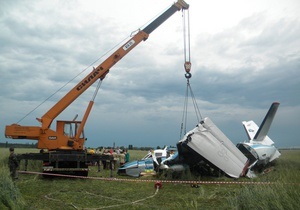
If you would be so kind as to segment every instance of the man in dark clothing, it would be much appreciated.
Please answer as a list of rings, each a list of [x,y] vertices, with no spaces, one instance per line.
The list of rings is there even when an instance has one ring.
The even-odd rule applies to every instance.
[[[11,147],[9,150],[10,152],[9,158],[9,162],[10,174],[13,180],[18,179],[17,174],[17,168],[19,167],[19,163],[15,154],[14,153],[14,148]]]

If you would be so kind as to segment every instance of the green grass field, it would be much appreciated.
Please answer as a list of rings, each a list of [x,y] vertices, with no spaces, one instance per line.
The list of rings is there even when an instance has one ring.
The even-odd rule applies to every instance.
[[[10,179],[7,161],[9,153],[8,149],[0,148],[1,153],[0,158],[0,209],[91,209],[89,210],[101,209],[216,209],[300,209],[300,150],[284,150],[272,171],[267,174],[261,175],[255,179],[241,178],[236,180],[226,177],[213,178],[211,177],[202,177],[195,178],[188,174],[182,180],[215,181],[244,182],[271,182],[272,184],[200,184],[198,188],[192,187],[191,184],[173,183],[162,183],[162,188],[156,191],[155,186],[155,180],[159,177],[151,177],[131,178],[117,175],[115,170],[113,176],[118,179],[129,179],[129,181],[108,180],[110,173],[107,169],[97,173],[97,166],[90,167],[89,179],[59,178],[43,178],[38,175],[19,174],[19,178],[15,183]],[[145,155],[147,151],[130,151],[131,160],[139,159]],[[29,170],[36,171],[40,170],[40,162],[31,161],[29,165]],[[38,152],[37,150],[31,149],[17,149],[15,153]]]

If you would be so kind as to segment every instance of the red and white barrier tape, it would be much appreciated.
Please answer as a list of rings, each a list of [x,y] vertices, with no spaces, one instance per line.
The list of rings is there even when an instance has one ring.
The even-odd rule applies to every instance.
[[[169,183],[190,184],[194,184],[192,185],[199,184],[208,184],[206,185],[215,184],[244,185],[268,185],[277,184],[274,182],[255,182],[231,181],[201,181],[181,180],[154,180],[134,179],[114,178],[93,177],[80,176],[70,175],[59,174],[47,173],[36,172],[26,171],[18,171],[19,173],[24,174],[31,174],[40,175],[53,176],[60,177],[73,178],[84,179],[97,180],[112,181],[141,182],[152,182],[156,183],[155,186],[157,187],[158,183]],[[279,183],[281,184],[300,185],[300,183]]]

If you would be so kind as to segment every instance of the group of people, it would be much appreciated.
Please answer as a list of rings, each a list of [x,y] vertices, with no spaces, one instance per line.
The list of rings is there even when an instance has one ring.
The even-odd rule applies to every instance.
[[[128,151],[129,150],[123,150],[119,148],[113,149],[106,149],[104,148],[100,151],[99,149],[93,150],[95,149],[91,149],[87,152],[94,154],[110,155],[113,156],[113,160],[111,164],[110,161],[106,160],[102,160],[101,163],[103,169],[115,169],[119,166],[121,166],[130,161],[130,155]],[[97,162],[96,164],[98,164]]]

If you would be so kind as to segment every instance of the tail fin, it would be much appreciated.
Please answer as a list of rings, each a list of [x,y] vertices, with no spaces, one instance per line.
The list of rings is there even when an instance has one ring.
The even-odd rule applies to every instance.
[[[255,135],[253,140],[256,141],[260,142],[265,140],[266,137],[271,125],[276,113],[280,103],[278,102],[274,102],[271,106],[268,112],[259,128]]]

